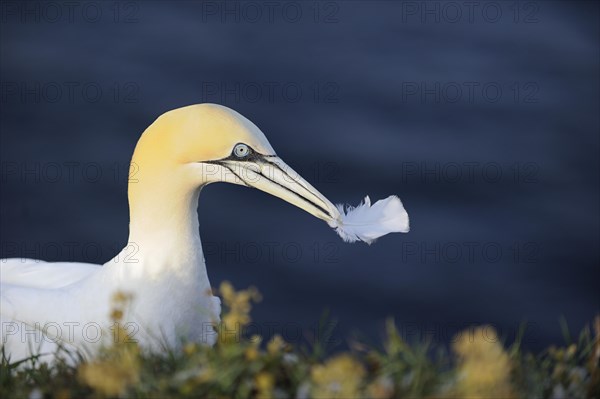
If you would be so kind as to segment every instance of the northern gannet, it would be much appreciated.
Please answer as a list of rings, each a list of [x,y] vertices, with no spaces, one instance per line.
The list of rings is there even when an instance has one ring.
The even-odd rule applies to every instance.
[[[111,301],[116,292],[129,294],[134,298],[121,323],[143,348],[155,349],[164,344],[176,347],[182,338],[212,345],[217,337],[213,327],[220,319],[220,299],[212,295],[200,239],[197,211],[199,193],[205,185],[215,182],[227,182],[256,188],[278,197],[325,221],[339,232],[346,241],[362,240],[368,242],[389,232],[408,231],[408,217],[399,199],[393,196],[371,205],[368,196],[363,205],[348,210],[334,205],[279,158],[259,128],[240,114],[226,107],[214,104],[197,104],[169,111],[161,116],[144,131],[135,148],[131,163],[138,172],[128,183],[130,218],[128,243],[122,251],[104,265],[59,262],[51,263],[29,259],[5,259],[0,262],[0,317],[5,354],[14,362],[41,353],[43,362],[51,359],[59,343],[68,349],[77,349],[93,356],[101,345],[110,342],[112,336]]]

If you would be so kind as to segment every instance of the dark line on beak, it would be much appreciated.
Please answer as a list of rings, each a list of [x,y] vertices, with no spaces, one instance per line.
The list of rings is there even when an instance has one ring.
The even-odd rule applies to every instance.
[[[277,155],[265,155],[257,153],[252,159],[245,160],[241,160],[230,157],[218,160],[210,161],[202,161],[202,163],[215,164],[226,168],[242,181],[245,186],[254,188],[256,188],[247,182],[229,166],[225,164],[225,161],[230,160],[238,162],[251,162],[262,161],[270,165],[274,166],[291,179],[295,183],[299,185],[309,192],[310,190],[302,184],[294,179],[291,175],[284,170],[277,164],[266,159],[268,157],[277,157]],[[326,215],[332,218],[334,217],[328,211],[318,204],[285,186],[271,179],[260,171],[252,171],[291,193],[311,204],[320,210]]]
[[[238,177],[245,186],[250,187],[246,181],[237,173],[230,167],[222,162],[218,161],[204,161],[201,163],[213,164],[224,167],[225,168],[231,172],[237,177]]]
[[[288,172],[281,168],[281,166],[274,162],[267,159],[263,159],[263,161],[277,168],[278,169],[284,174],[290,178],[290,179],[298,184],[308,191],[310,191],[305,185],[301,183],[296,181]]]
[[[279,186],[300,198],[311,204],[320,210],[326,215],[327,215],[332,218],[334,217],[326,210],[321,206],[317,204],[311,200],[283,185],[271,179],[259,171],[257,174],[261,175],[263,177],[273,183]],[[298,184],[300,184],[295,181],[296,180],[293,181],[297,183]],[[303,187],[305,186],[300,185]]]

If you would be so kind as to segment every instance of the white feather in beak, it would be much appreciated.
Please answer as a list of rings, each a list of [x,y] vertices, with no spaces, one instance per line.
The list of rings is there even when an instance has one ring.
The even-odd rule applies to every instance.
[[[380,237],[389,233],[396,232],[408,233],[409,229],[409,217],[400,199],[397,196],[393,195],[385,199],[381,200],[372,205],[369,196],[366,196],[363,202],[356,207],[342,205],[338,203],[337,207],[341,215],[341,223],[334,220],[330,224],[342,238],[345,242],[350,242],[363,241],[370,244]]]

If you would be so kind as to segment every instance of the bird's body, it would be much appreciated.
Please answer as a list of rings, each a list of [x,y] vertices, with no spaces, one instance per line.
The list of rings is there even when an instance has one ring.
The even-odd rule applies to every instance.
[[[213,344],[217,337],[213,326],[219,321],[220,300],[212,295],[200,239],[197,212],[198,198],[202,188],[211,182],[228,182],[256,188],[279,197],[326,221],[332,227],[343,229],[343,213],[277,157],[264,135],[252,122],[228,108],[212,104],[202,104],[177,109],[161,116],[142,134],[131,161],[137,173],[129,181],[128,188],[130,219],[128,243],[118,255],[102,266],[78,263],[49,263],[27,259],[0,260],[0,314],[4,352],[15,362],[35,354],[53,354],[58,344],[93,355],[101,346],[115,339],[115,320],[144,348],[153,349],[163,345],[176,346],[184,339]],[[390,197],[382,215],[388,219],[385,231],[367,229],[364,235],[370,241],[388,232],[408,230],[408,217],[397,197]],[[116,294],[132,298],[126,311],[116,317],[112,313]],[[355,224],[360,233],[351,232],[345,238],[360,237],[365,227],[359,218]]]
[[[173,251],[161,257],[162,252],[130,242],[120,253],[104,265],[77,263],[46,263],[33,260],[9,259],[2,265],[2,312],[0,316],[3,326],[3,340],[11,355],[11,360],[17,361],[35,354],[54,355],[59,343],[67,349],[93,355],[102,344],[109,344],[116,339],[116,323],[144,348],[176,347],[181,339],[213,344],[217,338],[213,326],[219,321],[220,299],[212,295],[201,248],[187,252],[181,242],[178,248],[181,252]],[[130,296],[131,300],[123,317],[116,322],[111,316],[116,294]]]

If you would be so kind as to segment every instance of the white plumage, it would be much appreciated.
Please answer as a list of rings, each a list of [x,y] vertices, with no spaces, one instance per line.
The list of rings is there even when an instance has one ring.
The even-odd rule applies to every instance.
[[[400,232],[407,233],[409,230],[409,217],[400,200],[397,196],[393,195],[385,199],[381,200],[372,205],[369,196],[366,196],[362,203],[355,207],[338,204],[337,207],[341,215],[341,222],[335,221],[332,226],[345,242],[350,242],[363,241],[370,244],[380,237],[393,232]]]

